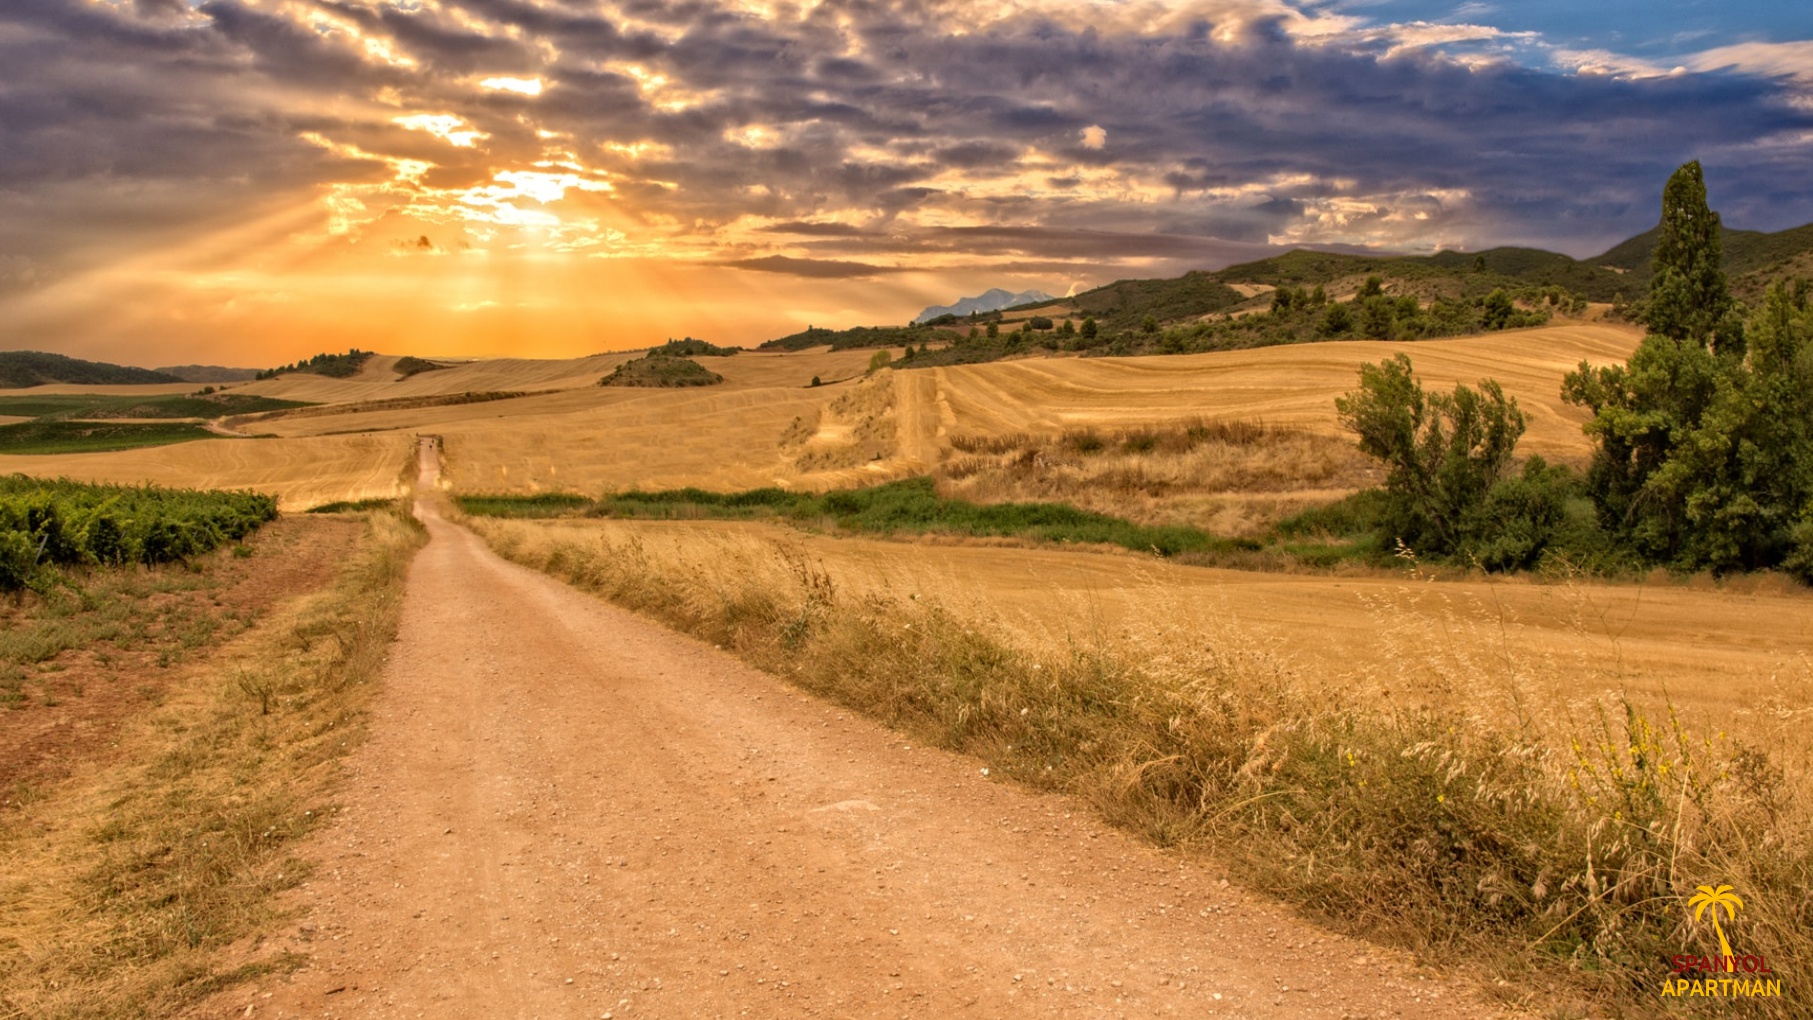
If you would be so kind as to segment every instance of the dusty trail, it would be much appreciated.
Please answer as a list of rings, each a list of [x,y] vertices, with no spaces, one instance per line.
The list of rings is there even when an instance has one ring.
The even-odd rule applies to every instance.
[[[1202,866],[1179,863],[1096,822],[1071,801],[996,785],[969,759],[910,746],[897,735],[791,690],[726,655],[504,561],[422,502],[432,539],[410,571],[405,616],[367,744],[354,755],[345,808],[312,849],[318,868],[303,892],[310,914],[294,937],[315,962],[296,976],[230,992],[214,1004],[217,1015],[432,1018],[1113,1016],[1454,1017],[1497,1015],[1464,989],[1418,975],[1393,957],[1293,919]],[[423,492],[432,491],[432,461],[425,450]]]

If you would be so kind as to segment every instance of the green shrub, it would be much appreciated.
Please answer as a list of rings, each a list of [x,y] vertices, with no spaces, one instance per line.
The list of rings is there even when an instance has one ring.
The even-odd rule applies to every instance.
[[[1489,493],[1504,476],[1526,423],[1521,411],[1494,380],[1483,381],[1478,391],[1459,384],[1451,394],[1425,394],[1407,356],[1400,354],[1378,365],[1362,365],[1359,388],[1335,401],[1343,424],[1358,436],[1361,450],[1383,463],[1387,472],[1384,524],[1388,540],[1399,540],[1420,552],[1443,556],[1457,551],[1474,536],[1469,530]]]
[[[16,590],[43,582],[51,568],[96,565],[148,564],[185,559],[239,539],[278,515],[275,498],[257,493],[184,490],[145,486],[91,485],[64,480],[48,481],[16,475],[0,479],[0,590]]]

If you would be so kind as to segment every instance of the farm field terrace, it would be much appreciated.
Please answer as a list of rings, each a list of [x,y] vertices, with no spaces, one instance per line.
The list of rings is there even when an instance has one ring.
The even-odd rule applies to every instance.
[[[399,378],[394,356],[375,356],[347,380],[293,373],[231,388],[231,394],[326,405],[226,418],[237,434],[278,436],[276,440],[211,439],[136,451],[9,458],[8,468],[36,475],[273,491],[290,511],[328,502],[392,497],[402,490],[396,472],[414,432],[443,435],[447,454],[443,483],[460,492],[536,492],[696,486],[724,491],[771,485],[818,490],[921,474],[952,456],[952,439],[1184,422],[1191,419],[1256,420],[1339,439],[1332,398],[1353,386],[1358,365],[1407,350],[1431,388],[1497,377],[1531,416],[1525,451],[1576,461],[1587,455],[1579,411],[1559,402],[1560,377],[1584,359],[1602,363],[1625,359],[1639,336],[1621,325],[1574,325],[1417,343],[1339,342],[1174,357],[1033,359],[944,369],[892,371],[867,383],[870,390],[838,405],[859,388],[871,351],[746,353],[701,359],[726,382],[690,390],[602,390],[595,383],[631,353],[558,361],[497,360],[462,363]],[[1354,483],[1304,485],[1307,499],[1335,499]],[[521,397],[465,403],[435,403],[467,393],[511,393]]]
[[[1126,652],[1256,650],[1350,698],[1513,715],[1521,697],[1525,711],[1553,720],[1588,723],[1625,693],[1650,710],[1670,702],[1699,726],[1746,733],[1766,747],[1794,743],[1813,715],[1813,598],[1782,579],[1766,579],[1724,590],[1680,584],[1537,583],[1522,579],[1435,581],[1407,569],[1400,577],[1275,574],[1177,565],[1136,553],[1077,551],[931,539],[908,541],[814,535],[767,522],[592,520],[485,521],[484,526],[538,547],[636,545],[660,562],[785,581],[789,559],[816,565],[850,596],[931,599],[984,630],[1043,651],[1102,646]]]

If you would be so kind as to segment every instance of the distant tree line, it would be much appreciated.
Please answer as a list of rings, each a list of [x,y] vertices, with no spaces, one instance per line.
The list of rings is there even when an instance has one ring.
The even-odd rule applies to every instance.
[[[284,374],[301,372],[336,378],[347,378],[356,374],[375,353],[353,348],[343,354],[323,353],[289,364],[259,372],[257,378],[261,380],[274,378]]]

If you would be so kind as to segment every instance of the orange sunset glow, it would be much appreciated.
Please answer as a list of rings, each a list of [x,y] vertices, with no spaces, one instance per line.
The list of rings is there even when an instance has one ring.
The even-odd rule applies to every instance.
[[[1,15],[6,83],[0,179],[0,341],[126,362],[189,361],[260,365],[347,345],[453,356],[569,356],[693,335],[744,345],[808,327],[904,322],[924,306],[990,287],[1064,292],[1121,278],[1212,268],[1302,245],[1386,252],[1531,243],[1581,254],[1646,226],[1653,183],[1684,156],[1717,142],[1733,155],[1709,177],[1731,190],[1730,219],[1769,228],[1813,213],[1788,185],[1806,159],[1805,48],[1755,41],[1687,54],[1589,52],[1535,33],[1405,11],[1400,21],[1356,5],[1254,0],[940,3],[555,3],[548,0],[44,0]]]

